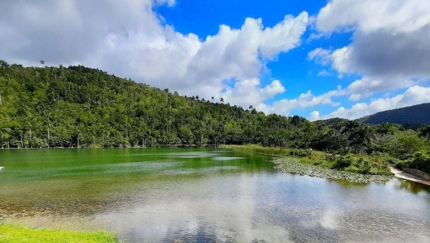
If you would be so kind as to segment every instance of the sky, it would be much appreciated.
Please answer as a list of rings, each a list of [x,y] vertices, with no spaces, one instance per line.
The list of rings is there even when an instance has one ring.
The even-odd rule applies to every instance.
[[[82,65],[100,69],[112,74],[181,94],[219,101],[222,97],[227,104],[243,106],[246,110],[251,106],[268,114],[275,113],[289,116],[298,115],[313,120],[337,117],[355,119],[381,111],[430,102],[430,0],[328,0],[297,1],[287,0],[254,0],[242,1],[220,0],[60,0],[15,0],[11,1],[0,1],[0,59],[26,66],[41,66],[40,60],[44,60],[46,65]]]

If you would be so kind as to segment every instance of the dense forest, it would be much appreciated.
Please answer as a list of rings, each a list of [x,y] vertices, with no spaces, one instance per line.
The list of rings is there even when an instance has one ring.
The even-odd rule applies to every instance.
[[[316,126],[305,119],[297,116],[289,118],[273,114],[267,115],[252,108],[246,109],[224,103],[223,99],[218,101],[201,99],[197,96],[189,97],[181,96],[176,92],[154,88],[110,75],[105,72],[80,66],[62,67],[25,67],[0,61],[0,142],[2,148],[81,147],[124,147],[141,146],[148,147],[170,145],[187,145],[201,146],[205,144],[233,144],[256,143],[265,145],[307,147],[311,139],[307,134],[312,134],[318,130]]]
[[[327,151],[349,152],[370,154],[380,152],[396,156],[415,153],[426,148],[430,138],[430,126],[421,127],[418,131],[406,129],[402,126],[386,123],[371,125],[343,119],[336,119],[329,123],[319,122],[311,122],[300,116],[285,117],[280,115],[259,113],[251,105],[248,110],[213,98],[209,100],[201,99],[197,96],[187,97],[168,90],[162,90],[111,75],[103,71],[80,66],[60,67],[25,67],[0,61],[0,148],[41,148],[64,147],[145,147],[168,146],[216,146],[220,144],[258,144],[266,146],[312,149]]]
[[[394,123],[413,127],[419,125],[430,124],[430,103],[424,103],[426,104],[421,104],[402,108],[384,111],[368,116],[359,119],[360,122],[372,124],[377,124],[386,122],[390,123]]]

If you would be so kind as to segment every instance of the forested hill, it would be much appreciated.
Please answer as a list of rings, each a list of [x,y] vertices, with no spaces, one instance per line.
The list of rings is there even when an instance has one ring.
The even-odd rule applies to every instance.
[[[300,116],[286,117],[275,115],[267,115],[254,109],[246,110],[240,107],[225,104],[222,100],[205,100],[198,97],[188,97],[155,88],[111,75],[99,70],[81,66],[59,67],[25,67],[0,61],[0,144],[2,148],[25,147],[29,148],[52,147],[116,147],[177,145],[181,144],[199,146],[203,144],[235,144],[252,143],[265,145],[303,147],[309,145],[309,134],[317,133],[318,127]]]
[[[358,121],[365,123],[372,124],[389,123],[393,123],[405,125],[405,124],[416,125],[421,125],[430,124],[430,103],[423,104],[417,105],[397,109],[389,110],[381,112],[368,116],[358,119]]]
[[[329,151],[374,153],[383,152],[396,156],[417,151],[423,147],[424,141],[430,141],[430,125],[417,132],[405,129],[399,125],[387,124],[369,125],[354,121],[336,119],[328,123],[313,123],[299,116],[287,117],[274,114],[267,115],[252,108],[245,109],[227,104],[222,100],[205,100],[198,97],[188,97],[155,88],[111,75],[99,70],[80,66],[62,67],[25,67],[0,61],[0,148],[96,147],[143,147],[166,146],[199,146],[223,144],[260,144],[264,146],[272,146],[296,148],[310,148]],[[423,116],[429,113],[421,112]]]

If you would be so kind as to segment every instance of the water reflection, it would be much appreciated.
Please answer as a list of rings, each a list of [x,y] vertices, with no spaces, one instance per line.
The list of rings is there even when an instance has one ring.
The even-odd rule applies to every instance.
[[[226,157],[216,156],[218,157],[213,157],[212,160],[221,161],[237,160],[245,159],[242,157]]]
[[[411,192],[415,194],[419,194],[422,193],[426,194],[430,193],[430,186],[425,185],[418,183],[405,180],[401,179],[398,179],[399,182],[397,188],[399,189],[403,189]]]
[[[176,150],[172,149],[84,150],[76,152],[66,150],[43,152],[39,159],[35,159],[38,151],[25,151],[17,156],[5,157],[8,170],[0,178],[0,213],[24,210],[42,211],[69,219],[68,215],[76,215],[81,222],[91,222],[112,231],[129,242],[244,242],[430,242],[430,188],[402,180],[394,179],[384,184],[361,184],[276,172],[268,157],[220,150],[192,149]]]
[[[288,231],[281,225],[274,224],[264,215],[256,214],[260,201],[256,183],[260,182],[248,176],[226,176],[221,180],[217,178],[202,179],[195,181],[187,181],[180,184],[167,184],[163,193],[155,192],[142,194],[140,198],[130,207],[119,212],[114,212],[97,216],[99,220],[106,222],[116,230],[122,230],[121,234],[129,241],[134,242],[146,241],[151,242],[172,242],[177,239],[186,242],[251,242],[255,240],[271,242],[289,242]],[[124,221],[117,221],[118,217]]]
[[[96,219],[106,223],[109,228],[117,230],[130,242],[172,242],[179,239],[185,242],[359,242],[379,242],[388,238],[402,242],[416,242],[422,240],[430,240],[430,235],[427,229],[430,227],[430,210],[428,201],[414,198],[411,193],[395,194],[397,181],[390,182],[387,186],[377,184],[365,186],[344,185],[317,178],[284,174],[264,174],[212,177],[190,181],[186,180],[180,183],[164,184],[164,190],[144,193],[131,204],[121,210],[98,215]]]

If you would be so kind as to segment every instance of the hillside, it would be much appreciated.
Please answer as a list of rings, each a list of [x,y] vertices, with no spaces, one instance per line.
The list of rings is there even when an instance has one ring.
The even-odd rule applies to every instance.
[[[0,148],[104,147],[145,147],[176,146],[217,146],[221,144],[257,144],[269,147],[286,147],[294,149],[310,149],[325,151],[337,151],[342,154],[350,152],[365,153],[383,152],[395,156],[402,154],[410,154],[423,148],[426,141],[430,141],[430,128],[419,132],[402,129],[401,126],[386,123],[372,126],[355,121],[336,119],[324,123],[312,122],[298,116],[288,117],[260,112],[224,103],[223,98],[218,101],[212,98],[208,101],[197,96],[189,97],[167,90],[163,90],[112,75],[100,70],[81,66],[59,67],[25,67],[0,61]],[[413,142],[413,146],[403,144]],[[294,154],[298,151],[292,150]]]
[[[421,125],[430,124],[430,103],[424,103],[426,104],[421,104],[407,107],[379,112],[375,114],[358,119],[358,121],[369,124],[392,123],[406,125],[404,124],[417,125]]]
[[[79,147],[127,147],[170,146],[174,145],[199,146],[206,144],[238,144],[251,143],[272,146],[305,146],[308,141],[295,139],[305,137],[305,131],[316,131],[316,127],[305,119],[297,116],[287,117],[276,115],[266,115],[255,110],[246,110],[240,107],[224,104],[223,100],[206,100],[195,97],[180,96],[177,92],[171,92],[110,75],[102,71],[81,66],[59,67],[25,67],[0,61],[0,148]]]

